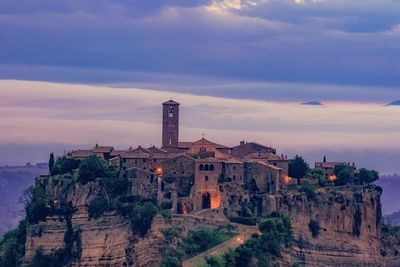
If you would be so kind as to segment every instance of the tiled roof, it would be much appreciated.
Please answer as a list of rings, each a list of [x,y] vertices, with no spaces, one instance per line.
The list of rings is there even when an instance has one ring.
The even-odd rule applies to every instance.
[[[171,100],[164,102],[163,105],[179,105],[181,104],[177,102],[172,100],[171,98]]]
[[[196,162],[206,163],[209,162],[221,162],[220,160],[210,157],[206,158],[200,159],[196,159]]]
[[[126,158],[137,159],[150,158],[150,154],[146,153],[137,152],[133,151],[126,151],[120,154],[121,158]]]
[[[204,138],[201,139],[192,143],[194,145],[212,145],[217,146],[215,147],[221,149],[223,148],[227,148],[225,149],[229,148],[229,147],[219,144],[215,143]]]
[[[229,164],[242,164],[243,162],[234,158],[230,158],[222,161]]]
[[[96,145],[93,149],[92,152],[97,153],[110,153],[114,148],[111,146],[100,146]]]
[[[193,142],[178,142],[178,148],[187,148],[189,149],[191,147],[192,143]]]
[[[88,157],[92,155],[93,155],[93,154],[92,150],[75,150],[77,151],[73,151],[70,153],[72,157],[80,158],[83,157]]]

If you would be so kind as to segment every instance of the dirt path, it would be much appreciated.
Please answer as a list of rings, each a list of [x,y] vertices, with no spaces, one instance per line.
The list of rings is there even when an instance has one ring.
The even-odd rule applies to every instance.
[[[253,233],[259,233],[258,227],[252,226],[239,226],[239,234],[228,240],[212,248],[193,257],[188,259],[183,262],[183,267],[195,267],[199,264],[208,256],[214,256],[223,254],[227,250],[236,248],[242,244],[248,239],[250,238]]]

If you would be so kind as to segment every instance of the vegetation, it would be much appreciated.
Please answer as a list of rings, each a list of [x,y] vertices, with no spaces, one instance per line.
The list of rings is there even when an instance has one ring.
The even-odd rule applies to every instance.
[[[336,176],[336,180],[334,182],[335,186],[340,186],[348,184],[353,182],[354,176],[353,170],[352,170],[350,166],[344,165],[338,165],[334,167],[334,172]]]
[[[201,228],[197,230],[190,231],[186,238],[182,238],[179,230],[175,228],[170,228],[163,231],[165,237],[167,242],[170,242],[174,239],[178,240],[178,247],[167,256],[163,260],[160,266],[167,267],[178,267],[182,265],[181,263],[183,259],[190,257],[209,249],[229,239],[236,234],[230,226],[222,226],[216,229],[205,228]]]
[[[230,250],[219,256],[214,256],[206,259],[206,262],[201,266],[214,267],[232,267],[230,266],[242,267],[253,266],[252,262],[256,261],[257,266],[270,266],[272,261],[272,257],[276,256],[280,256],[282,246],[291,247],[293,240],[293,234],[290,220],[288,217],[277,214],[261,223],[259,227],[262,234],[261,235],[255,234],[247,241],[245,243],[234,250]]]
[[[363,168],[361,168],[358,176],[355,182],[358,184],[370,184],[378,180],[379,178],[379,174],[378,172],[374,170],[370,170]]]
[[[49,161],[48,164],[49,168],[49,172],[53,169],[55,162],[54,153],[50,153]]]
[[[17,228],[8,232],[4,235],[2,240],[0,243],[0,267],[16,266],[20,265],[20,261],[25,253],[26,232],[26,228],[27,224],[26,220],[22,220],[19,224]]]
[[[316,168],[311,170],[310,174],[318,180],[318,185],[321,187],[326,187],[328,185],[328,181],[325,176],[323,170],[318,168]]]
[[[25,201],[26,218],[29,223],[37,223],[42,220],[49,215],[50,211],[49,198],[45,193],[44,188],[40,185],[30,186],[24,193],[25,197],[24,203]]]
[[[249,225],[253,226],[257,224],[257,218],[255,217],[248,217],[239,216],[235,217],[231,217],[229,218],[231,222],[237,223],[240,224]]]
[[[306,193],[307,199],[310,201],[315,201],[316,199],[316,186],[312,184],[307,184],[300,186],[300,191]]]
[[[318,237],[318,236],[320,232],[321,228],[318,221],[313,219],[311,219],[309,224],[309,228],[311,232],[313,237],[315,238]]]
[[[307,162],[301,156],[297,155],[296,154],[295,158],[289,161],[289,176],[295,178],[301,179],[302,178],[307,174],[309,170],[309,166]]]
[[[60,175],[64,174],[71,173],[79,167],[80,161],[71,157],[65,156],[64,156],[57,158],[57,159],[54,164],[50,170],[50,173],[52,176],[56,175]]]

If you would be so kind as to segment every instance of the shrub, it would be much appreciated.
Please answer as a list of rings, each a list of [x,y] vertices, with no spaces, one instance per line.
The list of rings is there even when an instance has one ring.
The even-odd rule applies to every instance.
[[[50,174],[53,176],[56,175],[60,175],[70,173],[79,167],[80,161],[71,157],[63,156],[58,158],[57,159],[50,170]]]
[[[349,166],[345,165],[341,164],[343,165],[339,165],[335,166],[334,171],[336,176],[336,180],[334,181],[334,185],[337,186],[342,186],[350,183],[353,182],[354,174],[352,170],[351,170]]]
[[[162,261],[160,265],[160,267],[180,267],[182,266],[181,262],[178,257],[174,256],[166,256]]]
[[[320,232],[321,228],[318,221],[317,221],[313,219],[311,219],[309,224],[309,228],[311,232],[313,237],[315,238],[318,237],[318,236]]]
[[[50,214],[49,199],[47,195],[46,195],[43,187],[39,185],[34,185],[36,186],[32,186],[25,191],[25,202],[26,218],[29,223],[37,223],[42,220],[44,220],[46,216]]]
[[[89,218],[95,218],[95,219],[99,217],[106,211],[109,209],[107,201],[104,197],[98,196],[100,197],[98,197],[91,201],[88,207],[88,212]]]
[[[86,184],[88,182],[93,181],[97,178],[113,178],[117,177],[117,174],[114,168],[108,165],[106,161],[102,160],[96,156],[94,155],[86,159],[81,162],[79,166],[79,174],[78,179],[82,184]]]
[[[23,257],[25,253],[26,231],[27,222],[23,219],[19,224],[17,228],[6,233],[0,243],[0,267],[16,266],[20,266],[20,262]]]
[[[238,216],[236,217],[232,217],[231,216],[230,221],[235,223],[247,225],[254,226],[257,224],[257,218],[255,217],[246,217]]]
[[[310,201],[315,201],[316,199],[316,194],[315,189],[316,191],[316,186],[311,184],[305,184],[300,187],[300,191],[306,193],[307,199]]]
[[[222,256],[211,256],[206,258],[206,263],[211,267],[222,267],[226,266],[226,261],[224,257]]]
[[[135,206],[131,215],[131,226],[133,231],[138,234],[142,236],[146,235],[151,226],[154,217],[157,213],[158,210],[156,206],[150,202],[143,203],[145,204]]]
[[[181,247],[183,251],[186,255],[193,255],[205,251],[210,248],[215,246],[227,240],[233,236],[234,232],[230,231],[223,227],[217,229],[201,228],[197,230],[190,231],[187,237],[183,239],[182,244],[181,242]]]

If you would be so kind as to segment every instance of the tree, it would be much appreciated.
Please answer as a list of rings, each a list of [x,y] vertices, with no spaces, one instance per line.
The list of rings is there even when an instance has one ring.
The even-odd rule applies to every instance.
[[[335,181],[334,182],[335,186],[340,186],[348,184],[352,182],[354,177],[354,175],[352,171],[348,168],[344,168],[337,173],[336,177],[337,177]]]
[[[79,166],[80,161],[71,157],[64,156],[57,158],[57,159],[54,164],[54,165],[50,171],[50,174],[53,175],[60,175],[70,173],[74,170],[78,168]]]
[[[52,153],[50,153],[49,161],[48,165],[49,167],[49,171],[50,173],[55,163],[54,154]]]
[[[116,174],[115,170],[111,167],[103,160],[94,155],[92,155],[80,163],[79,168],[79,180],[82,184],[86,184],[88,182],[93,181],[97,178],[113,177],[117,175]]]
[[[324,156],[323,161],[325,164],[327,161],[326,156]]]
[[[295,158],[289,161],[289,176],[295,178],[302,178],[306,175],[309,170],[309,166],[302,156],[296,155]]]
[[[379,173],[375,170],[369,170],[365,168],[361,168],[359,172],[358,178],[357,182],[360,184],[369,184],[379,179]]]

